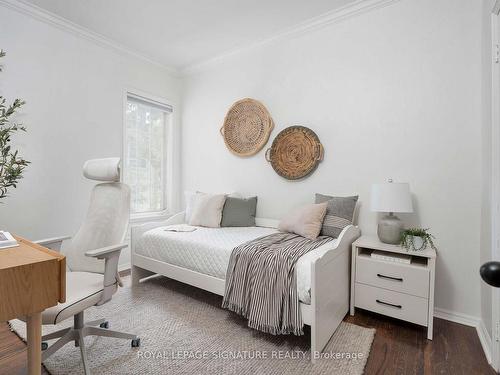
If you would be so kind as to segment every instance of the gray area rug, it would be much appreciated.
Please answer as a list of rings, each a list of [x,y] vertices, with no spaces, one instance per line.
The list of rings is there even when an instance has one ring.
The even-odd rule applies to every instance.
[[[125,287],[120,289],[110,302],[100,307],[94,307],[86,311],[86,321],[105,317],[109,320],[111,329],[135,333],[141,337],[141,348],[131,348],[131,341],[108,338],[86,337],[86,344],[92,374],[260,374],[362,374],[368,357],[375,333],[375,329],[370,329],[343,322],[337,330],[325,350],[324,358],[318,359],[314,365],[310,363],[309,340],[309,330],[302,336],[274,336],[253,330],[246,326],[246,321],[233,313],[220,308],[222,297],[163,277],[149,280],[134,288],[130,288],[130,277],[125,280]],[[68,343],[45,362],[45,366],[54,375],[83,373],[80,361],[80,350]],[[22,338],[26,337],[25,323],[14,319],[11,323],[12,329]],[[43,326],[43,334],[72,325],[72,318],[56,326]]]

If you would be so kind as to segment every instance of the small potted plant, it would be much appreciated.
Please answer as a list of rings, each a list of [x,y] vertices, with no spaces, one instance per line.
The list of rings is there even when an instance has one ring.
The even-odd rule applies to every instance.
[[[401,246],[405,248],[408,251],[420,251],[426,249],[429,245],[432,249],[437,250],[433,242],[434,236],[428,232],[429,229],[411,228],[403,231],[401,238]]]

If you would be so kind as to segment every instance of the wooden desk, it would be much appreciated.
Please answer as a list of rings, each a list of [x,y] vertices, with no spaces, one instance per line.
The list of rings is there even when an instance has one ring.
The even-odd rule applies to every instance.
[[[27,327],[28,357],[28,371],[29,375],[40,374],[41,368],[41,312],[47,308],[56,305],[60,302],[64,302],[66,297],[66,258],[59,253],[33,243],[17,236],[16,238],[20,246],[0,250],[0,322],[20,317],[26,317]]]

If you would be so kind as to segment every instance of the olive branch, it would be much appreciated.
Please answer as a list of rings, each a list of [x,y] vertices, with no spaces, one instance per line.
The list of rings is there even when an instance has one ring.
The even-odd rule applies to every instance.
[[[12,121],[12,117],[16,112],[20,108],[26,103],[20,99],[15,99],[12,104],[7,104],[4,97],[0,95],[0,199],[7,197],[7,193],[10,188],[16,188],[19,180],[23,178],[23,172],[30,162],[19,155],[19,151],[12,148],[11,141],[11,137],[15,134],[21,131],[26,133],[26,127],[21,124]],[[0,49],[0,58],[5,57],[5,52]],[[0,72],[2,68],[0,64]]]

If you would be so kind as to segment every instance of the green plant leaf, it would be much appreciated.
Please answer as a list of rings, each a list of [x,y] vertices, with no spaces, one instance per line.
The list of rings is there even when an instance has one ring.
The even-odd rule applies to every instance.
[[[6,105],[6,99],[0,95],[0,199],[6,198],[9,188],[17,188],[18,183],[23,177],[23,173],[26,167],[30,162],[19,155],[19,151],[14,149],[11,143],[11,137],[21,131],[25,132],[26,128],[21,124],[13,123],[11,117],[26,103],[21,99],[15,99],[10,105]],[[5,57],[5,52],[0,49],[0,58]],[[0,66],[0,72],[2,67]]]

